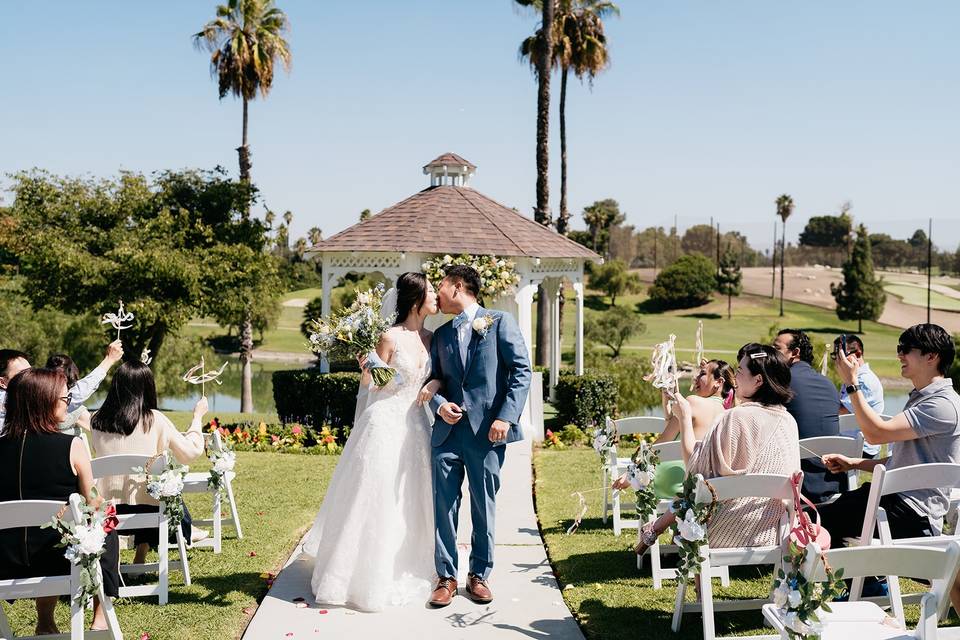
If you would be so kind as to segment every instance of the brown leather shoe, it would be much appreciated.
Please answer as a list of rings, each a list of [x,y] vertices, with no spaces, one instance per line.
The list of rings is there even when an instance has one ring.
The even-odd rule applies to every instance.
[[[456,596],[458,587],[456,579],[451,577],[441,577],[438,581],[437,585],[430,598],[429,604],[435,607],[445,607],[451,603],[452,598]]]
[[[472,573],[468,575],[468,582],[466,587],[466,591],[469,597],[475,602],[481,604],[486,604],[491,602],[493,598],[492,594],[486,582],[476,575]]]

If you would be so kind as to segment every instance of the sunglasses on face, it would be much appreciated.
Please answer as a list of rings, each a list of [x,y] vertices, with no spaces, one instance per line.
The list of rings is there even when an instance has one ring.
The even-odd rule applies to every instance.
[[[73,394],[69,393],[67,395],[59,398],[62,401],[68,406],[72,403],[72,395]]]
[[[900,343],[896,347],[898,355],[906,355],[910,353],[915,349],[917,349],[917,347],[907,345]]]

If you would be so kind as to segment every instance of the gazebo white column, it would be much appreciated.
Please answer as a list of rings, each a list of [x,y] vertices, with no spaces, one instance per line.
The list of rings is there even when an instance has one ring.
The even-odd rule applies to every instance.
[[[515,293],[515,297],[517,308],[516,318],[528,352],[528,359],[533,362],[532,308],[534,296],[537,290],[537,286],[534,282],[527,280],[520,285]]]
[[[544,279],[544,293],[547,297],[547,308],[549,316],[549,348],[547,361],[550,369],[549,376],[549,397],[551,401],[555,401],[555,389],[559,376],[560,358],[559,306],[559,279],[555,278]]]
[[[575,374],[579,376],[583,375],[584,367],[584,338],[583,334],[584,316],[584,287],[582,281],[578,280],[573,283],[576,300],[576,327],[575,350]]]

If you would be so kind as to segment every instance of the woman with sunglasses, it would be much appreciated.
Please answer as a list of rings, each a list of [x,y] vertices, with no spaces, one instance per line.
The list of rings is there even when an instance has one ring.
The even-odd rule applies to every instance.
[[[26,369],[10,379],[6,401],[5,431],[0,438],[0,501],[33,500],[51,500],[66,503],[72,493],[79,493],[95,505],[103,501],[93,498],[93,481],[89,454],[81,440],[58,431],[57,426],[66,416],[71,399],[67,389],[67,381],[62,372],[45,369]],[[34,528],[0,529],[0,579],[69,575],[70,566],[58,544],[61,537],[54,529]],[[119,549],[116,533],[111,533],[106,540],[106,550],[100,561],[104,590],[108,596],[117,597],[119,584]],[[58,596],[36,598],[37,620],[36,635],[59,633],[53,616]],[[107,625],[99,601],[95,598],[93,629],[106,629]]]

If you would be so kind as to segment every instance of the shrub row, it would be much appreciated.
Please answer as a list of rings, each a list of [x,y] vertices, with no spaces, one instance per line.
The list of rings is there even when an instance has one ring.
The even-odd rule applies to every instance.
[[[357,372],[321,373],[318,369],[278,371],[274,372],[272,377],[275,405],[280,419],[285,423],[298,422],[310,425],[329,425],[335,428],[353,425],[357,394],[361,375]]]

